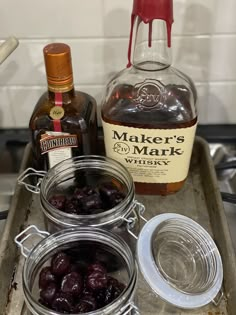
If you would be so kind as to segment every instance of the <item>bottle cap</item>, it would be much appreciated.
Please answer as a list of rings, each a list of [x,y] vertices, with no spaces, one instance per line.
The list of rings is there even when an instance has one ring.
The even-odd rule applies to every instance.
[[[71,58],[71,54],[70,47],[67,45],[63,43],[53,43],[44,47],[43,52],[44,52],[44,56],[47,78],[49,86],[50,85],[65,85],[70,84],[73,80],[72,65]]]

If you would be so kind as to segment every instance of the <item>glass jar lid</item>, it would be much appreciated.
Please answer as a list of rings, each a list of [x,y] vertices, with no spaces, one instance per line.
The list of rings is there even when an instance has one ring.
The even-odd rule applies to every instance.
[[[187,309],[192,309],[204,306],[213,301],[221,289],[223,278],[223,268],[220,254],[213,240],[206,230],[190,218],[176,214],[169,213],[158,215],[146,223],[140,233],[137,244],[137,258],[141,272],[152,290],[161,298],[167,302],[177,307]]]

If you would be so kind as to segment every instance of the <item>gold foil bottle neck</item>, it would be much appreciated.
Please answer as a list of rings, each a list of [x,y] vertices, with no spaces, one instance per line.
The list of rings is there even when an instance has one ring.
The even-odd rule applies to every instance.
[[[73,78],[72,67],[71,54],[70,47],[63,43],[53,43],[44,47],[43,51],[44,53],[44,57],[48,84],[53,86],[56,85],[64,86],[73,84]]]

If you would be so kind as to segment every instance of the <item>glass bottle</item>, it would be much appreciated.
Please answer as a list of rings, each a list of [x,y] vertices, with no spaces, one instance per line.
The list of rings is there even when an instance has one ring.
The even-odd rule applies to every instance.
[[[158,194],[165,195],[177,192],[183,185],[188,173],[192,149],[197,122],[196,101],[197,97],[194,85],[190,78],[171,66],[171,28],[173,21],[173,5],[172,0],[134,0],[131,18],[131,27],[127,69],[123,70],[112,79],[107,86],[105,99],[102,105],[102,120],[106,153],[107,156],[117,160],[127,167],[133,177],[137,194]],[[132,45],[133,35],[133,28],[136,23],[136,28],[134,45]]]
[[[34,166],[38,169],[47,170],[63,160],[75,156],[96,153],[97,133],[96,101],[89,95],[80,91],[75,91],[73,83],[72,65],[70,47],[62,43],[52,43],[43,48],[48,85],[48,91],[43,94],[38,101],[30,118],[29,127],[31,131],[32,139],[32,146],[34,161]]]

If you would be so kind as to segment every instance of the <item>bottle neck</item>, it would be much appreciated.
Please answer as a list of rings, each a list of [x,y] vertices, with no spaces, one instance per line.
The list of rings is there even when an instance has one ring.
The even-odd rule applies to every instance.
[[[68,83],[70,84],[62,85],[56,85],[48,84],[48,94],[49,100],[53,101],[51,102],[56,102],[58,99],[62,101],[63,103],[64,104],[71,103],[71,100],[74,96],[75,92],[73,82]]]
[[[171,65],[171,51],[170,44],[168,41],[168,33],[171,30],[167,30],[167,23],[163,20],[155,19],[148,22],[149,23],[144,23],[139,16],[135,18],[136,28],[136,34],[134,44],[133,54],[132,59],[132,65],[137,68],[142,70],[153,71],[161,70],[166,68]]]

